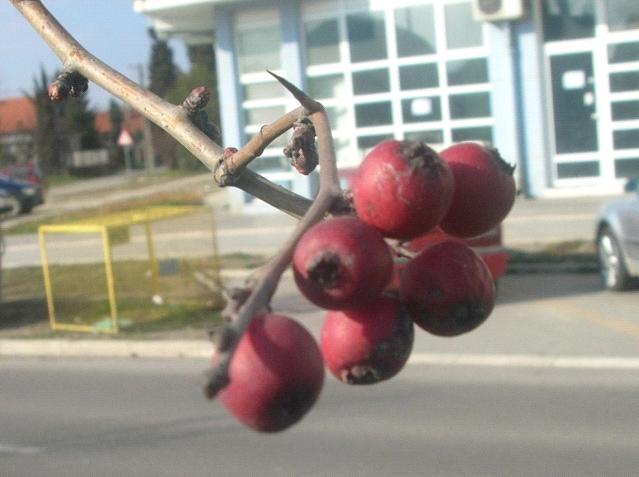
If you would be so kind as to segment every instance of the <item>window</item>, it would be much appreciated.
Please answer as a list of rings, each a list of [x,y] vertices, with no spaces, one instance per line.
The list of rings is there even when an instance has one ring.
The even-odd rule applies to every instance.
[[[447,62],[447,79],[449,85],[458,85],[484,83],[488,82],[488,73],[487,60],[483,58],[474,58],[476,59],[471,59],[452,61]]]
[[[428,64],[418,64],[399,67],[400,87],[403,91],[410,90],[437,87],[439,84],[437,64],[433,63]]]
[[[634,178],[639,177],[639,158],[627,158],[623,159],[617,159],[615,162],[615,176],[618,178]]]
[[[284,96],[284,88],[278,83],[274,81],[267,81],[269,82],[264,82],[248,84],[243,85],[243,96],[245,100],[254,100],[280,97]]]
[[[614,146],[615,149],[626,149],[639,148],[639,130],[635,129],[629,130],[618,130],[613,132],[613,136]]]
[[[626,72],[611,74],[610,77],[610,88],[612,92],[616,92],[631,91],[639,90],[639,71],[634,71],[630,72]]]
[[[433,121],[441,120],[441,112],[440,97],[420,97],[418,98],[413,98],[402,100],[402,113],[404,123],[409,123]]]
[[[311,77],[308,80],[308,87],[309,93],[313,98],[320,99],[330,98],[343,96],[345,92],[344,79],[343,73],[323,76]]]
[[[406,8],[399,9],[395,11],[395,29],[397,41],[397,52],[399,57],[406,57],[410,56],[432,54],[436,52],[436,46],[435,29],[433,15],[433,9],[431,5]]]
[[[450,95],[449,100],[451,118],[458,119],[488,117],[491,115],[490,106],[490,97],[489,93],[471,93],[467,94]]]
[[[599,175],[599,163],[595,161],[588,161],[584,162],[557,163],[557,175],[559,179],[570,178],[594,177]]]
[[[594,36],[595,16],[595,11],[594,0],[545,0],[541,2],[543,15],[543,28],[545,41],[550,41],[565,40],[583,38],[589,38]]]
[[[243,30],[238,33],[238,58],[240,74],[255,72],[262,72],[268,69],[279,69],[281,66],[280,49],[281,41],[281,35],[279,26],[273,26],[271,27],[263,27]]]
[[[482,24],[474,20],[472,13],[472,6],[470,2],[465,3],[458,3],[445,5],[445,17],[446,31],[447,47],[451,49],[481,46],[482,42]]]
[[[612,44],[608,46],[608,54],[610,63],[619,63],[635,61],[639,61],[639,43],[621,43],[619,44]]]
[[[338,21],[334,19],[328,19],[319,21],[313,21],[305,23],[305,34],[307,61],[309,65],[313,65],[340,62]]]
[[[384,68],[385,69],[369,70],[358,72],[354,72],[352,76],[353,84],[353,91],[355,95],[361,95],[378,93],[389,92],[390,90],[390,82],[388,69]]]
[[[392,124],[392,113],[390,100],[386,102],[359,104],[355,105],[355,114],[357,127],[366,127]]]
[[[612,120],[618,120],[639,119],[639,101],[635,100],[631,101],[613,102],[611,105],[612,111]]]
[[[380,59],[384,59],[387,57],[386,38],[384,18],[383,13],[361,13],[347,16],[348,39],[350,48],[351,62],[361,62]]]
[[[619,31],[639,28],[639,5],[636,0],[606,0],[605,3],[607,13],[608,23],[610,31]]]

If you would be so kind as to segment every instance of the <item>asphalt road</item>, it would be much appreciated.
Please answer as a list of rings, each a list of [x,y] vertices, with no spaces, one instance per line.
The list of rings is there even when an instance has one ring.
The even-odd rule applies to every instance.
[[[634,476],[639,465],[639,371],[595,370],[409,365],[400,376],[385,384],[355,389],[329,379],[317,406],[298,426],[278,435],[259,435],[236,424],[217,403],[208,403],[199,393],[196,375],[207,363],[188,360],[147,361],[141,360],[110,360],[74,361],[6,359],[0,362],[0,473],[3,477],[144,476],[474,476],[591,476]]]

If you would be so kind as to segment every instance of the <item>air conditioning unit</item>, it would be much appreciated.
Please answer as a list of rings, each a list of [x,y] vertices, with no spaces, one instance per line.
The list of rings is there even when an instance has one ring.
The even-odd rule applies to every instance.
[[[524,0],[473,0],[473,15],[476,21],[494,21],[513,20],[522,18],[525,13],[524,4]]]

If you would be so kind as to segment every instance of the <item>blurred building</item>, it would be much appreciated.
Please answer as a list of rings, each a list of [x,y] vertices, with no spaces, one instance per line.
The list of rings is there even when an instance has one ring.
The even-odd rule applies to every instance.
[[[530,196],[584,195],[620,192],[625,177],[639,175],[639,2],[635,0],[373,0],[284,0],[278,1],[218,0],[134,0],[134,9],[150,17],[157,32],[165,37],[174,36],[191,43],[215,42],[224,145],[241,145],[264,125],[297,105],[264,70],[272,69],[303,88],[326,106],[332,123],[340,168],[355,167],[369,148],[384,138],[421,139],[439,149],[456,141],[477,140],[496,146],[505,158],[516,164],[520,188]],[[281,153],[283,141],[275,143],[251,166],[271,179],[302,193],[309,193],[310,180],[292,173]],[[235,191],[234,199],[244,207],[258,207],[251,198]]]

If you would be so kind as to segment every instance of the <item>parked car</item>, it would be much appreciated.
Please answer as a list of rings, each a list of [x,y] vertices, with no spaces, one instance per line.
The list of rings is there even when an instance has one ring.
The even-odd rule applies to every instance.
[[[0,176],[0,189],[6,197],[6,200],[11,208],[8,214],[14,216],[20,213],[28,213],[36,206],[44,203],[44,191],[42,186],[28,182],[20,181],[12,179],[6,176]]]
[[[13,164],[0,169],[0,176],[5,176],[13,180],[27,182],[41,187],[46,190],[47,186],[47,182],[43,174],[37,165],[33,163],[16,163],[18,164]]]
[[[633,195],[610,202],[603,207],[598,216],[595,236],[601,276],[604,286],[611,290],[624,290],[639,285],[639,179],[631,179],[626,184],[625,190]]]

